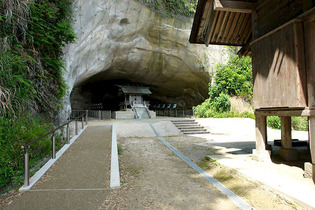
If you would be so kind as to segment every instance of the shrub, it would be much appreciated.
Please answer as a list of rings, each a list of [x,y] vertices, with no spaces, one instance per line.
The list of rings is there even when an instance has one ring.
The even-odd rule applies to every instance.
[[[214,98],[213,102],[211,104],[215,109],[218,112],[226,112],[230,110],[231,104],[229,98],[227,94],[221,93],[218,97]]]
[[[219,64],[217,67],[217,71],[214,79],[217,86],[218,86],[223,90],[230,96],[240,96],[249,101],[251,101],[253,92],[252,77],[252,72],[251,57],[243,57],[239,58],[239,57],[235,55],[230,57],[230,59],[227,64]]]
[[[0,145],[1,149],[0,156],[0,187],[4,186],[14,178],[19,180],[23,174],[23,151],[21,148],[21,146],[30,141],[34,140],[39,136],[44,135],[53,125],[45,124],[41,118],[37,117],[34,118],[31,114],[26,113],[15,119],[11,119],[0,116]],[[30,167],[34,167],[43,157],[50,155],[51,142],[49,138],[45,138],[32,145],[30,151]]]
[[[251,109],[243,110],[237,113],[234,109],[231,113],[231,104],[229,96],[237,96],[248,102],[250,102],[252,98],[252,80],[251,59],[248,57],[244,57],[240,58],[236,56],[232,56],[227,64],[219,64],[217,67],[217,72],[214,78],[216,84],[214,85],[209,84],[209,98],[204,102],[200,105],[193,107],[195,112],[195,116],[200,117],[248,117],[254,119],[254,115],[251,111]]]
[[[302,131],[307,131],[308,129],[308,122],[307,117],[292,117],[291,120],[291,125],[293,130]],[[268,127],[270,127],[274,129],[281,129],[281,118],[277,116],[268,116],[267,119],[267,123]]]
[[[301,131],[308,131],[308,121],[307,117],[292,117],[292,127],[294,130]]]
[[[268,116],[267,119],[267,126],[272,128],[275,129],[281,129],[281,122],[280,117],[276,116]]]

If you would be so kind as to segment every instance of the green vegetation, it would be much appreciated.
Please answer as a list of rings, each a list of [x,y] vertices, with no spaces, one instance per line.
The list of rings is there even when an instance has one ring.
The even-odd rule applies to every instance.
[[[292,117],[291,120],[292,129],[294,130],[301,131],[307,131],[308,129],[308,121],[307,117]],[[268,116],[267,119],[267,123],[268,127],[270,127],[274,129],[281,129],[281,122],[280,117],[276,116]]]
[[[227,64],[218,64],[216,73],[214,77],[215,84],[213,85],[209,84],[209,98],[204,101],[201,105],[194,107],[195,116],[200,117],[229,118],[233,117],[250,118],[255,119],[254,113],[248,110],[240,111],[234,111],[230,100],[231,97],[236,97],[251,104],[253,95],[252,78],[252,74],[251,57],[243,57],[231,56]],[[308,122],[306,117],[292,117],[292,128],[296,130],[308,131]],[[279,116],[267,116],[267,126],[276,129],[281,129],[281,121]]]
[[[26,1],[6,0],[0,2],[0,145],[1,149],[0,154],[0,188],[13,180],[21,181],[23,162],[23,151],[20,147],[26,143],[35,139],[39,136],[44,134],[54,126],[51,123],[54,115],[60,107],[60,102],[65,93],[66,86],[62,78],[64,67],[62,59],[61,60],[63,46],[75,40],[75,35],[71,25],[72,18],[71,7],[72,0],[42,0]],[[45,157],[50,156],[50,139],[46,138],[32,146],[30,151],[31,161],[30,165],[33,167]],[[57,137],[59,148],[62,141],[61,136]]]
[[[123,150],[122,149],[120,145],[118,143],[117,146],[118,155],[121,155]]]
[[[198,117],[215,117],[219,118],[232,117],[245,117],[254,118],[254,113],[247,111],[239,112],[231,111],[231,103],[229,98],[232,96],[236,96],[245,101],[250,103],[252,99],[253,90],[252,83],[252,72],[251,61],[250,57],[245,57],[231,56],[227,64],[219,64],[217,67],[217,71],[214,78],[216,84],[214,85],[209,84],[209,98],[204,102],[200,105],[194,107],[195,115]]]
[[[197,0],[137,0],[143,3],[151,9],[158,12],[162,13],[166,13],[169,17],[174,17],[178,15],[188,17],[193,17],[195,13],[197,4]]]

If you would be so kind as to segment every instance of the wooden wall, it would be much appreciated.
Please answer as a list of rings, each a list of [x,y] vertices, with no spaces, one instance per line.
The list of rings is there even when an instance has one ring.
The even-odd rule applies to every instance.
[[[308,8],[304,8],[304,4],[302,0],[258,0],[257,9],[257,16],[258,36],[257,38],[267,33],[289,21],[294,18],[303,13],[303,11],[307,9]]]
[[[255,109],[264,108],[277,108],[279,107],[288,108],[307,107],[306,79],[304,53],[303,23],[299,22],[295,22],[263,38],[257,40],[252,43],[252,60],[253,64],[254,94],[254,105]]]
[[[309,107],[315,108],[315,17],[311,18],[311,19],[304,22],[304,27],[305,47],[305,57],[306,61],[307,77],[308,99],[308,103]]]

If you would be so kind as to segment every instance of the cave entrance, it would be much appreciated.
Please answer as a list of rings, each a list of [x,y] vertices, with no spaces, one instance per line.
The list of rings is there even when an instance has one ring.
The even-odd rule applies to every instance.
[[[141,88],[141,84],[133,83],[127,80],[109,80],[95,81],[91,80],[87,81],[80,85],[75,87],[70,95],[71,107],[74,110],[79,110],[98,109],[105,110],[118,111],[125,108],[126,102],[132,103],[136,100],[136,103],[143,102],[141,103],[150,101],[150,95],[151,93],[148,88],[142,87]]]

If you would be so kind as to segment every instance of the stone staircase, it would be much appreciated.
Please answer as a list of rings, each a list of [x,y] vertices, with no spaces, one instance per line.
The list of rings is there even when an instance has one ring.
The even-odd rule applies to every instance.
[[[171,121],[182,133],[187,134],[205,134],[209,133],[205,128],[201,126],[194,120],[173,120]]]
[[[150,119],[150,116],[148,111],[146,107],[133,107],[136,113],[136,118],[139,119]]]

